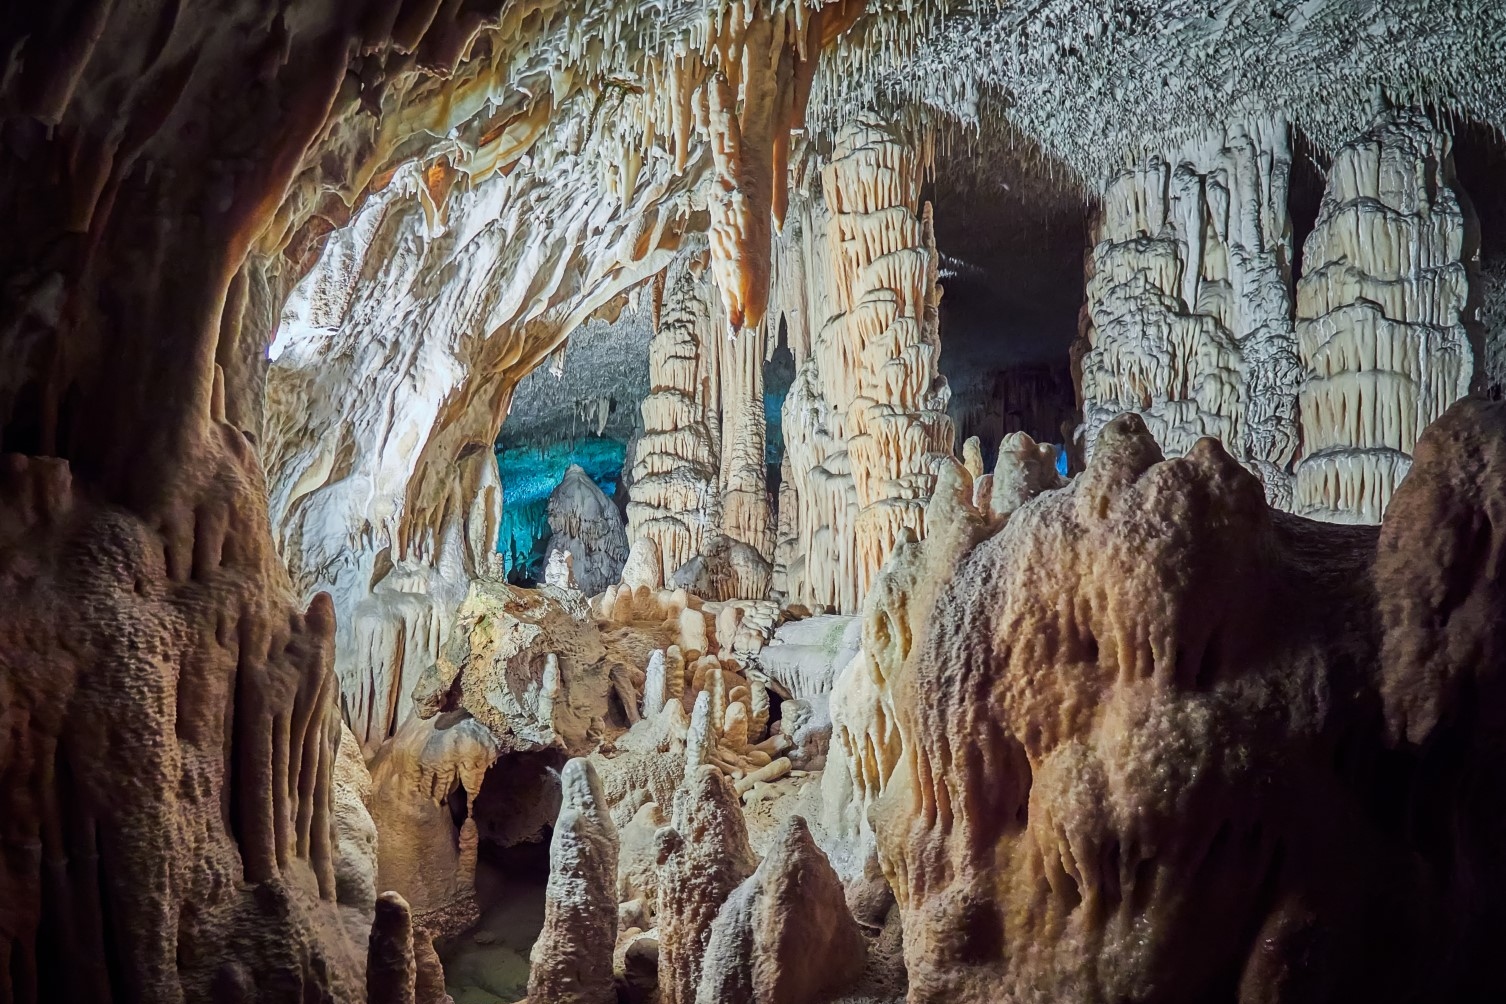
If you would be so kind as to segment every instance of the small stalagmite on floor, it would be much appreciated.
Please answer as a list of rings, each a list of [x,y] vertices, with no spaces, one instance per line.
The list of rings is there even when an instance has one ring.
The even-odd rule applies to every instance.
[[[792,816],[782,825],[768,853],[753,875],[736,888],[717,914],[709,935],[695,1004],[804,1004],[855,979],[863,967],[864,943],[845,901],[842,883],[813,838],[804,818]]]

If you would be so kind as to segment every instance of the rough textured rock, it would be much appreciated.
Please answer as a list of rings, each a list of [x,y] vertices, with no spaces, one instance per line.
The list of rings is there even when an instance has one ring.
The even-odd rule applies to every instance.
[[[373,795],[373,781],[353,733],[342,723],[339,749],[334,767],[332,792],[335,838],[335,876],[337,900],[342,904],[354,907],[368,916],[374,908],[378,870],[377,831],[369,808]]]
[[[607,714],[610,687],[608,654],[585,598],[579,592],[548,586],[528,591],[490,580],[475,580],[458,611],[453,633],[433,675],[422,682],[420,712],[428,714],[454,706],[466,710],[487,728],[500,748],[527,751],[558,744],[571,751],[584,748],[588,736]]]
[[[559,485],[550,496],[548,504],[548,522],[553,531],[547,546],[547,553],[566,552],[572,557],[571,568],[578,588],[589,596],[597,594],[619,579],[628,556],[627,539],[620,512],[580,466],[572,464]]]
[[[381,891],[396,891],[419,912],[442,909],[472,895],[479,834],[468,808],[474,806],[487,771],[502,752],[495,738],[483,724],[461,710],[425,720],[413,716],[381,747],[371,763],[372,815],[378,833],[376,882]],[[458,825],[449,802],[458,794],[468,809]]]
[[[1466,401],[1449,411],[1419,442],[1414,467],[1381,531],[1319,524],[1268,509],[1260,483],[1209,439],[1183,459],[1165,461],[1140,420],[1129,416],[1106,425],[1087,471],[1066,490],[1037,497],[989,537],[962,506],[931,522],[929,575],[901,580],[913,552],[898,551],[869,609],[888,624],[918,627],[896,673],[873,680],[892,710],[897,751],[872,808],[881,860],[903,910],[911,1001],[1205,999],[1224,991],[1242,1000],[1470,998],[1490,984],[1505,875],[1487,837],[1500,822],[1497,724],[1506,714],[1500,611],[1506,600],[1492,562],[1504,545],[1496,525],[1506,453],[1506,407]]]
[[[758,653],[759,670],[788,697],[809,698],[830,692],[837,676],[858,653],[861,641],[861,620],[855,616],[822,615],[788,622],[775,631],[773,641]]]
[[[544,926],[532,950],[528,989],[530,1000],[563,1004],[612,1004],[615,1000],[612,953],[616,940],[618,913],[618,832],[608,812],[602,786],[589,760],[578,758],[568,761],[561,772],[562,804],[550,844],[550,876],[546,893]]]
[[[864,943],[845,902],[843,886],[800,816],[792,816],[782,825],[756,871],[732,892],[713,921],[702,965],[702,975],[696,997],[697,1004],[803,1004],[851,983],[863,968]]]
[[[1318,218],[1304,248],[1304,273],[1297,287],[1298,334],[1305,375],[1300,396],[1304,456],[1297,470],[1295,511],[1320,519],[1378,524],[1424,429],[1470,389],[1475,352],[1463,322],[1470,312],[1470,280],[1465,260],[1467,231],[1473,225],[1455,192],[1450,138],[1420,112],[1387,112],[1362,136],[1336,153]]]
[[[661,830],[656,838],[660,868],[657,914],[660,934],[660,989],[664,1004],[694,1004],[701,977],[702,963],[712,923],[726,898],[756,867],[740,807],[730,784],[717,769],[704,765],[691,773],[675,796],[672,827]]]

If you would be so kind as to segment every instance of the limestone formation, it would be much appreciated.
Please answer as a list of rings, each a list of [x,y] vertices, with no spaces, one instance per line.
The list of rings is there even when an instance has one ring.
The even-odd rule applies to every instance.
[[[660,936],[660,988],[663,1004],[694,1004],[702,973],[702,963],[714,918],[732,891],[754,871],[756,865],[740,807],[730,785],[717,770],[704,765],[691,773],[675,796],[671,827],[660,830],[657,839],[660,870],[657,912]]]
[[[566,763],[561,773],[562,803],[550,845],[550,875],[546,898],[544,927],[532,951],[529,984],[529,999],[567,1004],[610,1004],[617,1000],[613,984],[612,952],[617,932],[618,832],[608,812],[601,784],[589,760],[577,758]]]
[[[589,732],[607,714],[610,683],[607,650],[591,615],[590,606],[578,592],[546,586],[536,590],[522,590],[493,581],[477,580],[460,606],[452,636],[432,676],[422,681],[420,711],[427,715],[448,707],[450,699],[485,726],[502,749],[533,750],[558,744],[569,750],[584,749]]]
[[[1464,326],[1470,295],[1465,246],[1469,222],[1455,190],[1449,137],[1420,112],[1385,112],[1371,130],[1335,155],[1318,220],[1304,247],[1304,269],[1297,295],[1298,337],[1305,376],[1300,393],[1304,455],[1296,474],[1296,511],[1320,519],[1377,524],[1406,470],[1421,432],[1469,390],[1474,367],[1473,349]]]
[[[850,616],[824,615],[789,622],[777,628],[772,643],[759,652],[759,669],[786,697],[810,698],[829,693],[837,676],[858,653],[861,639],[861,623],[859,618]]]
[[[1101,427],[1124,411],[1139,413],[1163,447],[1176,455],[1187,451],[1200,436],[1213,435],[1259,472],[1272,502],[1290,508],[1292,495],[1290,465],[1298,449],[1296,392],[1299,372],[1292,320],[1291,229],[1287,199],[1290,154],[1287,124],[1281,121],[1233,127],[1167,157],[1153,157],[1119,175],[1107,188],[1089,267],[1087,349],[1080,362],[1085,444],[1091,450]]]
[[[550,496],[548,506],[548,520],[553,532],[546,547],[552,563],[555,554],[563,553],[571,556],[571,569],[578,587],[588,595],[595,595],[619,579],[628,556],[627,539],[621,515],[615,506],[579,465],[571,464],[560,484]]]
[[[652,4],[410,0],[43,0],[0,13],[0,1001],[444,1003],[434,932],[461,933],[491,855],[554,818],[549,769],[571,755],[556,881],[534,998],[661,999],[912,1001],[1471,1001],[1496,999],[1506,923],[1502,543],[1506,418],[1464,390],[1500,386],[1499,310],[1478,266],[1506,223],[1495,193],[1506,113],[1506,5],[1492,2],[997,4],[942,0],[673,0]],[[613,318],[633,301],[654,318],[652,385],[623,486],[632,507],[623,537],[599,497],[569,490],[559,558],[539,591],[505,588],[497,441],[520,386],[590,320]],[[983,471],[992,431],[955,461],[943,346],[939,277],[973,268],[1000,294],[982,333],[1011,351],[1054,337],[1083,207],[1101,204],[1078,370],[1089,442],[1070,443],[1075,481],[1059,483],[1037,428]],[[759,666],[782,619],[830,612],[859,617],[858,654],[809,653]],[[876,933],[865,973],[842,988],[851,934],[816,842]],[[634,826],[631,861],[580,851],[615,827]],[[1033,409],[1029,382],[995,381],[1004,416]],[[593,393],[570,422],[609,431],[612,398]],[[769,359],[787,348],[799,374],[781,406]]]
[[[921,153],[884,125],[862,119],[843,128],[830,162],[822,171],[820,205],[811,209],[806,228],[821,227],[825,242],[821,272],[808,272],[804,280],[817,285],[808,308],[814,334],[783,410],[791,477],[798,509],[799,590],[790,597],[843,612],[855,612],[903,527],[923,531],[924,502],[931,492],[933,459],[951,451],[952,427],[945,414],[948,390],[938,368],[936,255],[927,207],[918,206],[922,171]]]
[[[657,544],[653,538],[641,537],[634,540],[622,570],[621,581],[623,585],[635,589],[640,586],[656,591],[662,588],[664,583],[663,561]]]
[[[1241,994],[1307,994],[1338,986],[1373,1000],[1405,1000],[1414,985],[1455,996],[1487,981],[1485,955],[1437,949],[1491,938],[1502,920],[1495,910],[1459,913],[1458,900],[1506,883],[1483,830],[1494,824],[1458,774],[1498,711],[1462,726],[1454,753],[1429,750],[1424,741],[1472,687],[1494,691],[1502,660],[1491,619],[1504,598],[1481,565],[1457,557],[1500,547],[1482,514],[1502,504],[1496,473],[1506,457],[1506,411],[1471,401],[1450,410],[1418,443],[1416,466],[1382,532],[1321,525],[1268,509],[1261,484],[1209,438],[1183,459],[1165,460],[1140,419],[1129,416],[1106,425],[1085,475],[1020,507],[994,534],[947,533],[933,520],[927,576],[901,578],[924,552],[899,550],[869,608],[891,634],[912,638],[895,672],[870,675],[875,714],[892,715],[893,754],[881,763],[872,811],[880,856],[904,915],[911,1000],[984,1001],[1066,995],[1076,999],[1205,999],[1219,986],[1241,986]],[[1440,845],[1422,818],[1453,820],[1461,829]],[[1440,794],[1429,810],[1410,802],[1422,789]],[[1422,828],[1391,826],[1390,812],[1415,820]],[[1434,868],[1463,854],[1464,871]],[[1458,613],[1439,621],[1439,603]]]
[[[863,966],[864,944],[845,901],[843,886],[813,838],[804,819],[794,815],[783,824],[758,869],[731,893],[713,921],[704,957],[696,1004],[795,1004],[818,999],[822,994],[845,986],[855,979]]]
[[[412,717],[380,748],[371,765],[371,806],[378,836],[376,886],[384,891],[396,891],[414,908],[425,913],[450,906],[472,895],[478,840],[476,824],[469,812],[480,792],[485,773],[501,754],[497,741],[485,726],[462,710],[426,720]],[[451,809],[451,799],[461,797],[468,810],[458,824]]]
[[[653,540],[662,559],[661,577],[666,581],[678,569],[702,553],[702,542],[709,526],[714,526],[717,480],[720,458],[719,384],[716,380],[715,345],[707,287],[685,261],[668,271],[660,314],[650,351],[651,392],[641,405],[645,431],[636,444],[628,509],[628,534],[631,540]]]

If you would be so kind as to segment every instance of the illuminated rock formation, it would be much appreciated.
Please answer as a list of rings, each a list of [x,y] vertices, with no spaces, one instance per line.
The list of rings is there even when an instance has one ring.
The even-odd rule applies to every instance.
[[[486,772],[502,752],[496,740],[479,721],[462,712],[427,721],[413,716],[381,747],[371,763],[373,819],[378,833],[376,883],[381,890],[399,892],[414,909],[426,913],[454,906],[472,896],[479,835],[471,812]],[[458,826],[449,802],[458,795],[468,809]]]
[[[1287,197],[1290,156],[1286,124],[1277,122],[1229,130],[1168,158],[1153,157],[1116,177],[1105,193],[1089,270],[1087,322],[1081,372],[1085,446],[1091,451],[1101,428],[1121,412],[1139,413],[1168,453],[1183,454],[1200,436],[1213,435],[1260,474],[1272,503],[1291,508],[1290,465],[1297,449],[1296,390],[1300,375],[1291,318],[1291,236]]]
[[[904,526],[923,532],[923,511],[933,483],[932,460],[951,451],[953,432],[945,413],[948,389],[938,369],[936,260],[927,207],[918,214],[922,154],[884,126],[863,120],[842,129],[832,160],[821,172],[821,206],[811,208],[805,228],[820,226],[826,246],[819,257],[806,257],[804,281],[818,285],[808,296],[808,317],[820,319],[783,409],[790,473],[798,508],[798,553],[804,558],[789,597],[844,612],[855,611]]]
[[[783,824],[758,869],[731,893],[713,921],[702,965],[696,1004],[796,1004],[817,999],[825,992],[848,985],[862,970],[864,951],[862,938],[845,902],[842,884],[811,836],[805,820],[796,815]]]
[[[1415,465],[1381,531],[1322,525],[1268,509],[1260,483],[1210,439],[1182,459],[1165,461],[1143,423],[1132,415],[1105,426],[1088,469],[1065,490],[1036,497],[993,532],[958,490],[936,496],[927,541],[897,550],[870,602],[868,620],[887,634],[872,638],[871,692],[890,741],[878,758],[853,747],[877,832],[879,854],[903,913],[911,1001],[991,1001],[1063,995],[1075,999],[1205,1000],[1218,986],[1291,999],[1337,987],[1373,1000],[1405,1000],[1418,985],[1449,997],[1470,997],[1491,980],[1488,950],[1506,921],[1496,904],[1506,879],[1487,836],[1501,815],[1484,792],[1503,782],[1499,766],[1477,767],[1499,724],[1506,655],[1495,624],[1506,598],[1487,558],[1504,545],[1483,515],[1505,504],[1506,409],[1470,401],[1451,410],[1418,442]]]
[[[1319,519],[1377,524],[1409,465],[1419,436],[1448,406],[1468,392],[1474,369],[1473,349],[1463,323],[1469,309],[1469,279],[1464,258],[1468,222],[1455,191],[1449,137],[1420,112],[1386,112],[1368,133],[1341,149],[1335,156],[1319,217],[1305,244],[1303,275],[1298,285],[1297,328],[1306,380],[1302,384],[1301,415],[1304,456],[1297,470],[1296,511]]]
[[[572,556],[572,571],[579,588],[588,595],[595,595],[618,580],[628,555],[627,539],[621,516],[617,509],[580,466],[572,464],[549,499],[548,518],[552,532],[546,553],[565,552]]]
[[[530,999],[564,1004],[612,1004],[617,1000],[613,982],[612,952],[617,936],[618,832],[607,812],[602,786],[588,759],[570,759],[561,772],[562,804],[550,844],[550,875],[546,898],[544,927],[532,950],[528,992]]]
[[[650,348],[651,392],[641,405],[645,431],[637,442],[627,509],[629,540],[654,540],[662,561],[662,578],[666,581],[681,567],[702,553],[702,541],[716,519],[717,483],[720,460],[719,382],[716,377],[711,305],[707,301],[708,288],[689,267],[679,264],[669,270],[661,312]]]

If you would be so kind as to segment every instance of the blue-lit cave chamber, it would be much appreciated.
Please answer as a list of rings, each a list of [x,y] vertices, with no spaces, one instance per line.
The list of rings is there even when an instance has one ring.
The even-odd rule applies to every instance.
[[[634,434],[641,426],[639,404],[648,391],[648,344],[653,331],[647,314],[628,310],[613,321],[590,319],[573,332],[561,351],[521,381],[494,445],[503,495],[502,517],[496,545],[509,583],[532,587],[543,580],[552,532],[548,517],[549,500],[572,466],[579,467],[621,514],[626,505],[625,464]]]

